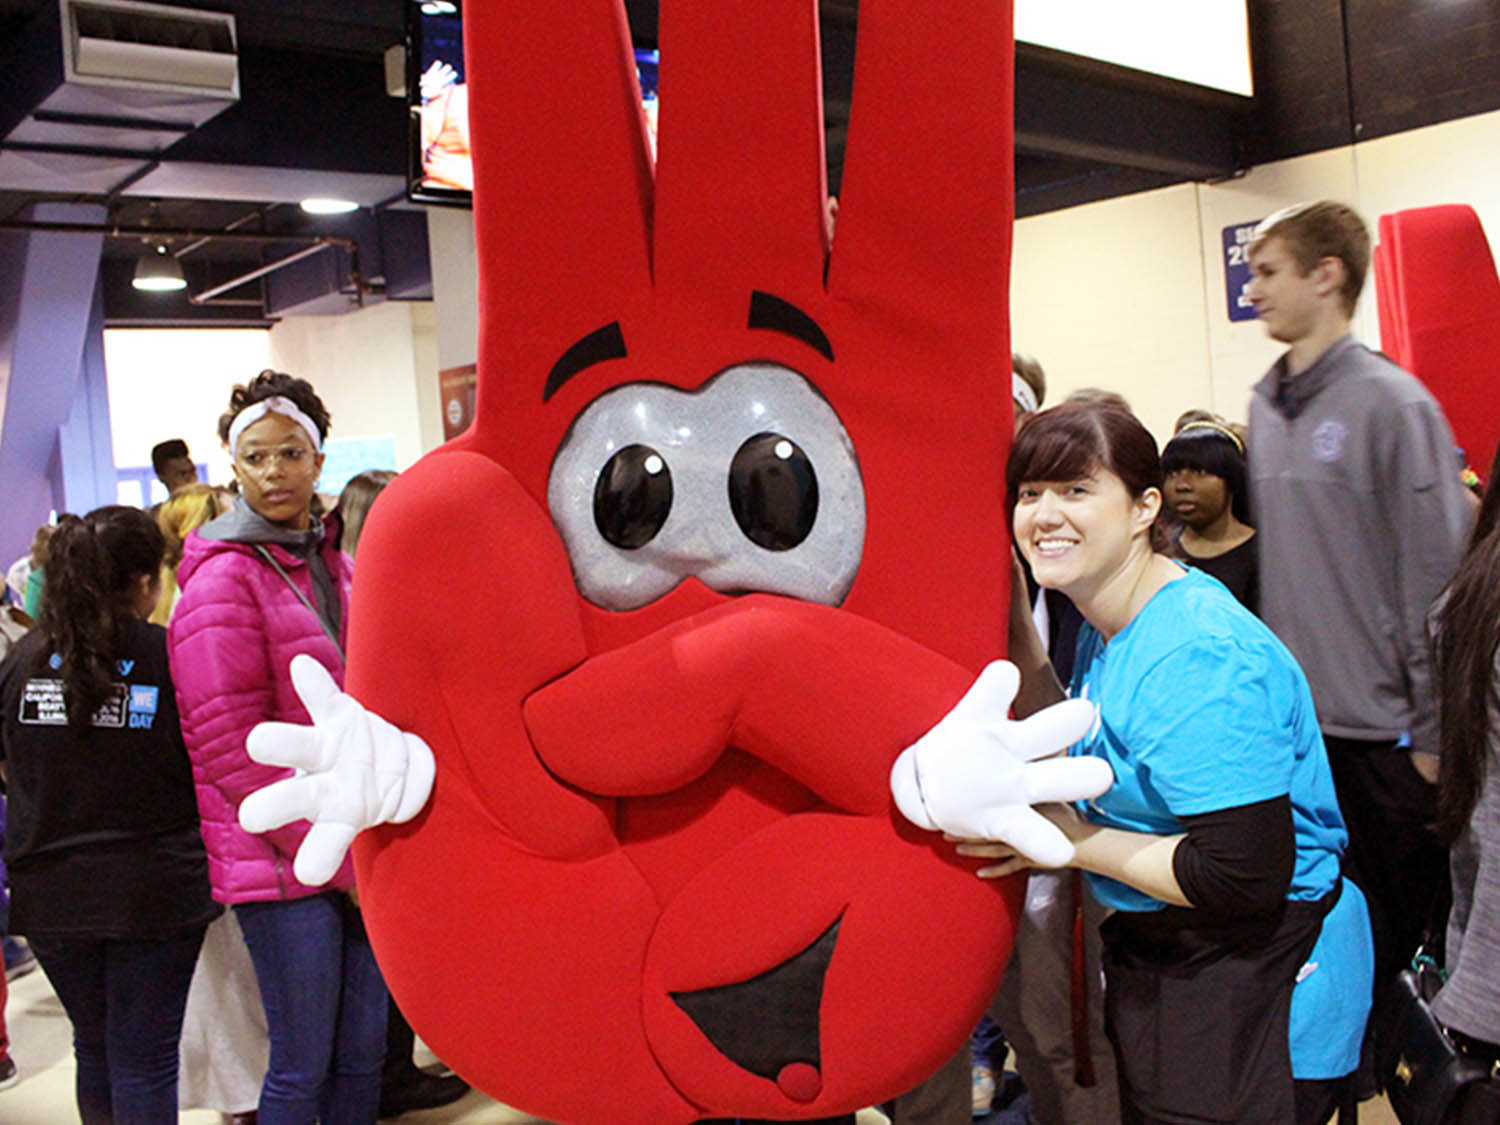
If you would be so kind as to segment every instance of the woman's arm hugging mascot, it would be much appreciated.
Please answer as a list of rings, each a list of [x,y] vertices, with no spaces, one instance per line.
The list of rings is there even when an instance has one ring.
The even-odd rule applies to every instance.
[[[864,0],[837,244],[828,235],[816,0],[661,0],[660,160],[652,165],[621,0],[471,2],[466,9],[482,323],[476,424],[396,480],[380,498],[362,536],[349,651],[349,694],[431,748],[436,780],[399,814],[416,818],[363,832],[354,845],[362,904],[382,969],[401,1008],[430,1047],[474,1084],[537,1116],[584,1125],[671,1125],[727,1115],[799,1120],[849,1111],[911,1088],[955,1052],[990,998],[1007,959],[1020,885],[988,885],[946,845],[897,816],[889,782],[897,755],[949,712],[1004,644],[1009,562],[1002,473],[1011,428],[1007,315],[1012,196],[1010,3],[999,0]],[[393,805],[346,830],[392,816]]]

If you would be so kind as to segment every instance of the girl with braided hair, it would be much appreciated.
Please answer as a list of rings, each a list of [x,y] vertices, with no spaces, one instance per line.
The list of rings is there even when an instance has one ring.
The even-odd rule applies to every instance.
[[[26,935],[74,1026],[77,1106],[83,1125],[149,1123],[175,1119],[179,1036],[188,986],[205,928],[220,911],[212,900],[186,748],[182,740],[163,629],[144,620],[157,602],[163,535],[148,515],[134,508],[110,505],[80,517],[63,516],[51,541],[39,626],[16,646],[0,667],[0,757],[5,761],[10,802],[5,847],[12,888],[12,929]]]

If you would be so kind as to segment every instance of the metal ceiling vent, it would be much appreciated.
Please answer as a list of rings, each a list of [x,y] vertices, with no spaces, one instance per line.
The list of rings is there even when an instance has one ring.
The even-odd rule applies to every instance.
[[[232,14],[178,8],[129,0],[59,0],[62,20],[65,76],[69,83],[174,91],[233,100],[239,99],[238,61],[235,20]]]

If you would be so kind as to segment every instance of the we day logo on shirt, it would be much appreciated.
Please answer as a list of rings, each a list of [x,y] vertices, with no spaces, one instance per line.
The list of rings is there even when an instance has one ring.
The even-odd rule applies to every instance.
[[[129,724],[131,728],[142,729],[149,729],[153,724],[158,705],[159,695],[159,687],[152,685],[132,685],[130,689],[129,713]]]

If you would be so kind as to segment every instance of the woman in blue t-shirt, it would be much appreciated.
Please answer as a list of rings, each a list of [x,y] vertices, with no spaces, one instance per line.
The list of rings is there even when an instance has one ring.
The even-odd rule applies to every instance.
[[[1168,558],[1161,528],[1162,476],[1154,439],[1128,411],[1100,404],[1070,403],[1035,416],[1015,440],[1007,475],[1017,541],[1040,585],[1065,592],[1085,617],[1069,692],[1097,703],[1100,721],[1070,752],[1107,760],[1116,784],[1081,810],[1053,805],[1047,815],[1069,838],[1094,895],[1115,911],[1103,925],[1107,1026],[1117,1054],[1126,1121],[1322,1122],[1338,1089],[1332,1081],[1353,1070],[1367,1012],[1369,941],[1364,902],[1339,874],[1346,837],[1307,683],[1286,648],[1217,582]],[[1063,697],[1025,615],[1015,615],[1011,656],[1024,673],[1014,712],[1021,718]],[[980,874],[1003,877],[1030,864],[1003,844],[965,843],[960,852],[999,860]]]

